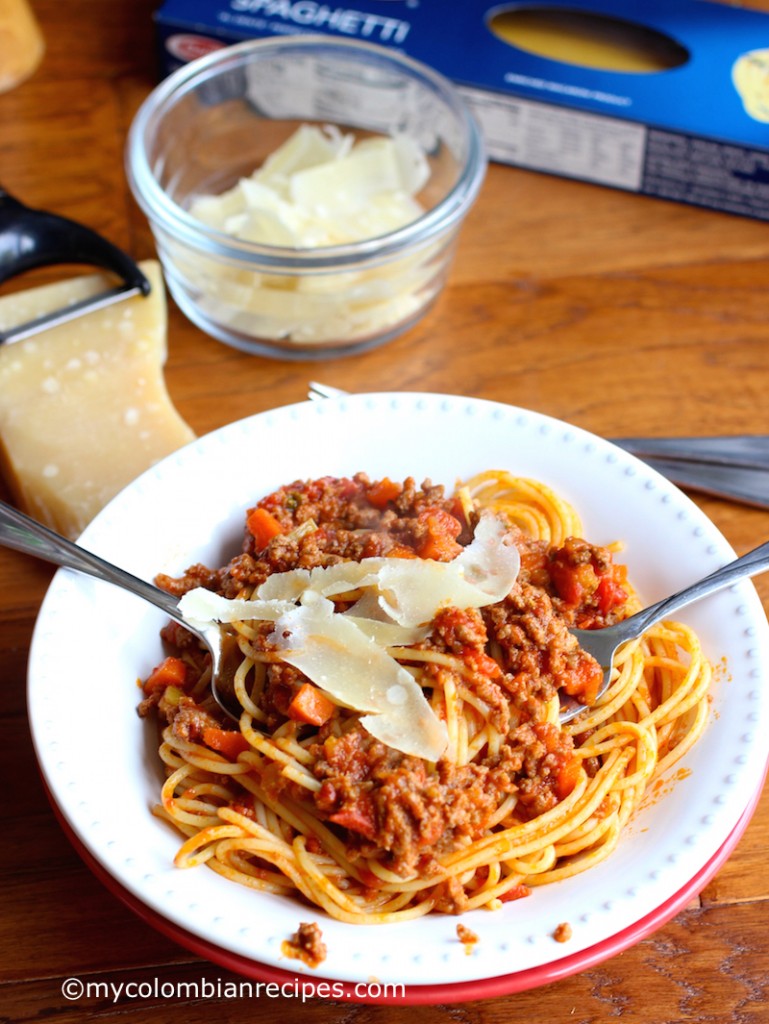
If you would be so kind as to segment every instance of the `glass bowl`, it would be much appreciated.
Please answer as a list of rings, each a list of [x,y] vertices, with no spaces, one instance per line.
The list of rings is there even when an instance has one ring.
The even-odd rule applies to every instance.
[[[453,85],[435,71],[392,50],[361,42],[303,35],[250,41],[218,50],[183,67],[163,81],[146,99],[131,125],[126,152],[127,175],[133,194],[149,221],[170,292],[187,317],[216,339],[251,353],[282,358],[309,359],[349,354],[373,347],[403,332],[421,318],[445,285],[460,226],[476,198],[485,174],[486,160],[480,132]],[[415,197],[422,210],[414,221],[362,240],[328,245],[265,244],[237,237],[190,214],[190,207],[202,197],[225,193],[251,174],[302,126],[317,126],[325,132],[351,134],[357,141],[373,136],[407,137],[429,174]]]

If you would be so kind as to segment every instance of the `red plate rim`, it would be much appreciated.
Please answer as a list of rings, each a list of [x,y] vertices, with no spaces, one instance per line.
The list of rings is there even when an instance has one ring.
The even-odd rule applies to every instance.
[[[426,1005],[467,1002],[506,996],[555,982],[590,968],[616,955],[642,940],[664,925],[698,895],[728,859],[747,827],[757,807],[763,787],[763,778],[729,836],[705,865],[675,894],[631,925],[595,945],[540,966],[494,977],[460,982],[419,986],[382,984],[382,995],[375,994],[375,985],[362,985],[326,978],[315,974],[298,976],[290,971],[261,963],[222,948],[178,926],[147,906],[113,877],[90,852],[64,818],[44,780],[43,784],[59,823],[78,854],[95,876],[134,913],[159,932],[193,953],[219,966],[252,980],[284,986],[295,992],[295,985],[310,982],[315,986],[326,985],[334,998],[349,1002],[383,1005]]]

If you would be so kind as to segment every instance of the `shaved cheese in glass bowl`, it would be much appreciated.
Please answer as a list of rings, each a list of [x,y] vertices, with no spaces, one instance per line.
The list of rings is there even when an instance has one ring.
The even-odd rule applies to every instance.
[[[430,177],[429,164],[415,141],[407,136],[357,138],[332,126],[303,125],[265,161],[264,165],[223,193],[196,197],[189,212],[209,227],[242,241],[299,250],[349,244],[389,234],[417,220],[425,212],[415,197]],[[419,265],[427,254],[419,261],[406,257],[381,267],[314,276],[253,273],[250,277],[207,261],[200,269],[205,282],[191,265],[188,276],[207,289],[205,307],[236,324],[240,330],[250,329],[264,337],[308,342],[336,340],[389,325],[416,308],[415,292],[429,283],[430,273],[419,275]]]
[[[324,358],[364,350],[400,334],[422,317],[445,285],[459,230],[483,182],[486,164],[480,133],[453,85],[427,67],[386,48],[350,40],[299,36],[256,40],[221,49],[177,71],[157,87],[140,108],[128,136],[127,169],[132,192],[149,219],[172,297],[190,319],[214,337],[251,353],[288,358]]]
[[[299,249],[343,244],[371,238],[397,229],[417,219],[424,211],[415,197],[430,177],[429,164],[415,141],[407,136],[356,138],[351,134],[342,134],[336,126],[302,125],[264,164],[224,193],[196,197],[190,207],[190,213],[211,227],[236,238],[272,246],[288,246]]]

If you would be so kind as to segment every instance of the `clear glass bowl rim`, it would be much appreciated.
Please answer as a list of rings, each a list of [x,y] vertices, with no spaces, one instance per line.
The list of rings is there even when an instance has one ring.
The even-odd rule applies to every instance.
[[[154,88],[138,109],[129,130],[125,159],[126,173],[133,195],[154,228],[210,256],[253,265],[254,269],[297,270],[328,270],[372,260],[378,262],[433,242],[445,230],[458,227],[478,194],[486,173],[486,153],[480,129],[453,84],[437,71],[405,55],[376,44],[321,35],[298,35],[262,38],[229,45],[179,68]],[[191,216],[164,192],[149,165],[145,140],[159,117],[180,97],[216,73],[229,71],[246,63],[252,52],[317,51],[368,53],[381,64],[393,64],[426,82],[454,111],[464,131],[467,149],[465,163],[453,188],[435,207],[413,222],[396,231],[359,242],[304,250],[261,245],[232,238],[209,227]]]

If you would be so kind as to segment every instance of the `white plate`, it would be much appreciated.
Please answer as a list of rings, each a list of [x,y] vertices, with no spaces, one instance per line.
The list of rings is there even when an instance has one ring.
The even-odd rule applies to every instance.
[[[155,915],[227,954],[295,973],[305,968],[281,956],[281,943],[304,920],[319,921],[329,953],[319,972],[326,978],[430,986],[534,971],[561,958],[584,954],[662,908],[710,862],[734,832],[763,777],[769,755],[769,629],[754,587],[746,581],[703,601],[680,615],[697,629],[716,668],[712,709],[704,736],[674,772],[666,791],[637,814],[610,860],[593,871],[542,889],[493,913],[477,910],[463,919],[480,936],[476,954],[468,956],[456,936],[456,918],[437,915],[404,924],[371,928],[341,924],[292,900],[250,892],[203,868],[181,871],[171,865],[180,837],[149,813],[161,783],[153,725],[137,718],[138,681],[160,660],[162,614],[125,592],[61,569],[45,598],[34,635],[29,671],[29,712],[38,758],[54,800],[77,840],[118,885]],[[633,582],[647,602],[669,594],[735,557],[732,549],[704,514],[669,482],[623,451],[581,430],[534,413],[490,402],[438,395],[402,393],[359,396],[304,403],[249,418],[212,433],[163,461],[119,494],[85,531],[80,543],[139,576],[150,580],[159,570],[179,574],[196,560],[218,567],[239,549],[245,509],[277,486],[299,478],[367,472],[372,476],[429,478],[452,487],[456,479],[487,468],[503,468],[545,481],[579,509],[588,539],[600,545],[621,538]],[[566,945],[555,943],[551,932],[562,920],[570,922],[574,935]]]

